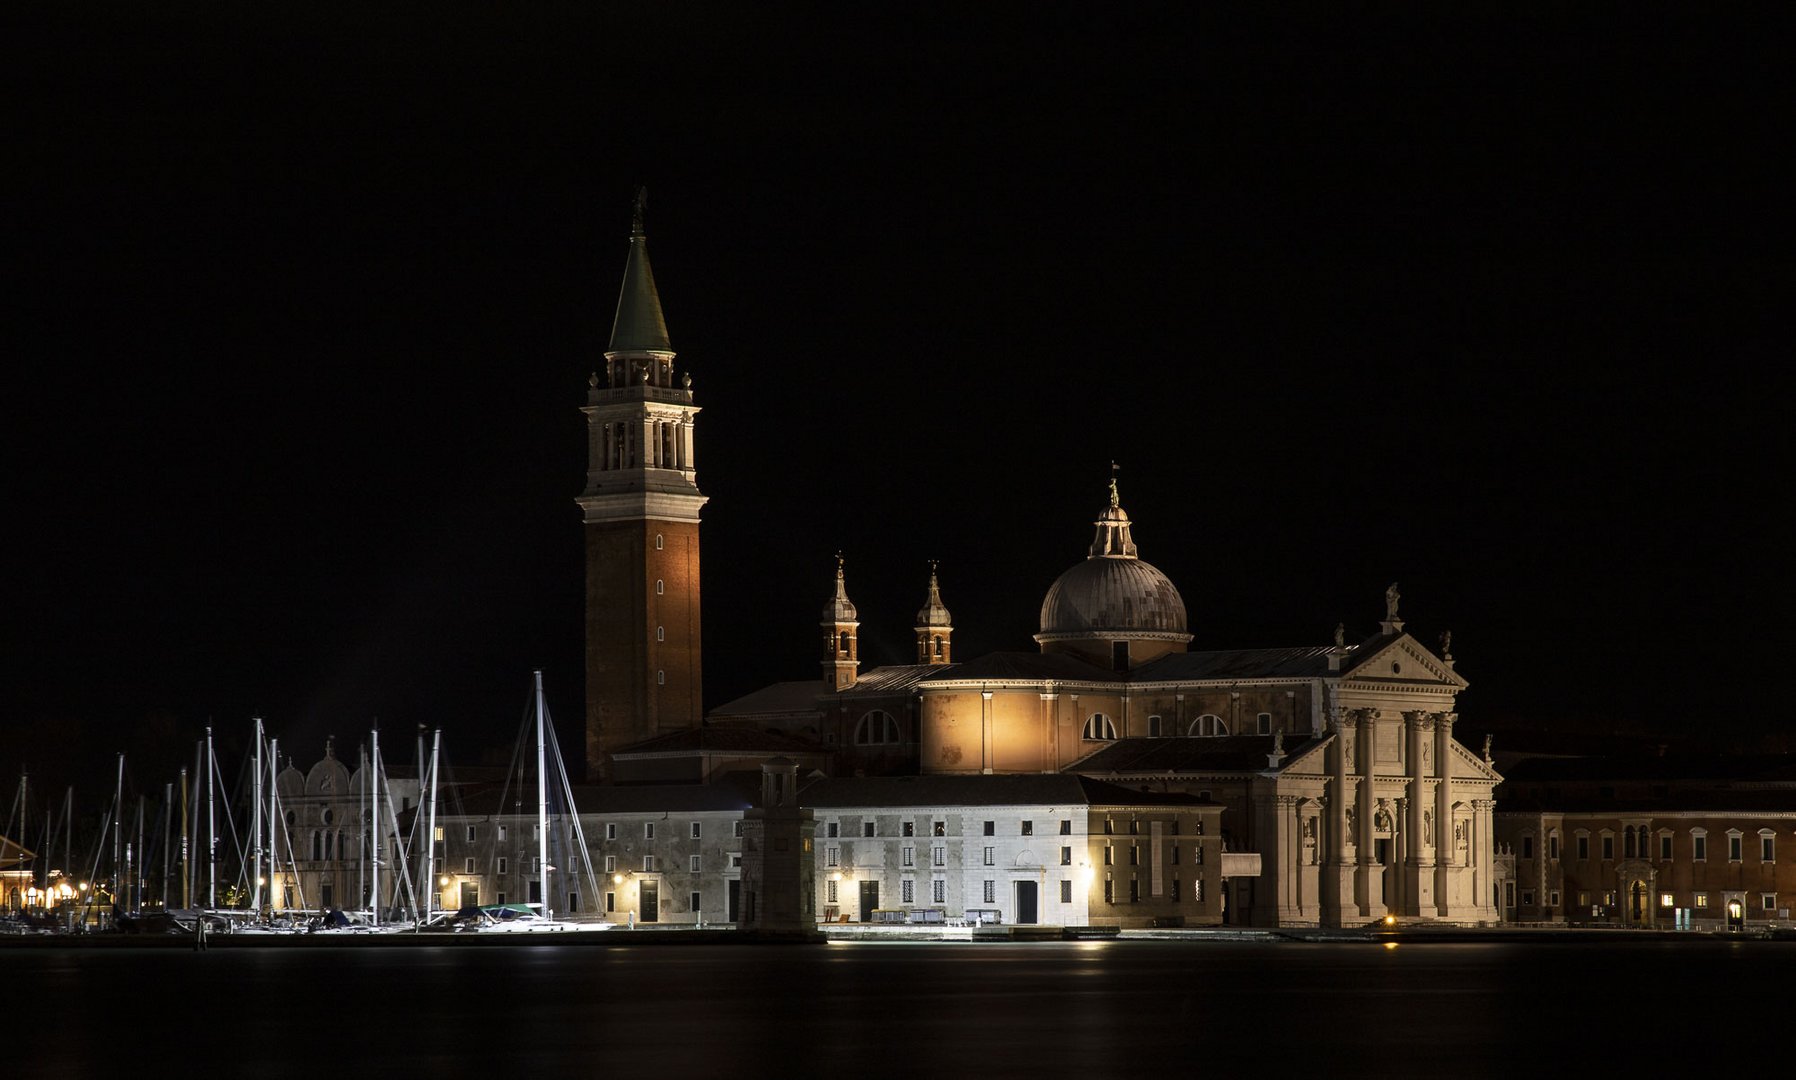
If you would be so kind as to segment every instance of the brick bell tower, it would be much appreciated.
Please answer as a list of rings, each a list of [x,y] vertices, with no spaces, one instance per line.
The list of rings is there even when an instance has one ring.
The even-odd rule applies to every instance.
[[[634,205],[629,250],[604,369],[591,375],[585,413],[588,425],[589,463],[586,488],[579,499],[586,539],[586,755],[588,780],[609,780],[612,750],[654,735],[698,726],[702,718],[699,530],[700,510],[707,500],[696,486],[693,431],[696,414],[689,373],[675,379],[674,358],[647,252],[643,215],[647,192],[639,188]]]

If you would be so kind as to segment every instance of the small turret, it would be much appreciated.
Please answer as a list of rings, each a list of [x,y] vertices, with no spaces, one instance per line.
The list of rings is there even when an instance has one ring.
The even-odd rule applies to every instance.
[[[932,559],[925,603],[918,613],[915,629],[917,637],[917,664],[947,664],[951,662],[952,617],[941,598],[937,573],[937,563]]]
[[[838,693],[855,685],[858,674],[858,617],[856,609],[846,594],[843,556],[838,553],[834,596],[825,604],[820,624],[825,633],[822,661],[824,683],[827,690]]]

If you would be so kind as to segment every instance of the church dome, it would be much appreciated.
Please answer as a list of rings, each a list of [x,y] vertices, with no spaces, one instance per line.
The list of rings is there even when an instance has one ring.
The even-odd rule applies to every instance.
[[[1157,568],[1139,558],[1131,536],[1131,521],[1121,507],[1114,480],[1111,485],[1110,502],[1095,523],[1096,533],[1087,560],[1066,570],[1051,586],[1043,599],[1037,641],[1043,644],[1080,641],[1158,640],[1176,648],[1189,641],[1184,602],[1169,578]]]
[[[1178,591],[1162,571],[1138,558],[1096,556],[1067,570],[1054,582],[1044,598],[1040,619],[1041,636],[1125,636],[1143,632],[1161,632],[1185,636],[1186,610]]]

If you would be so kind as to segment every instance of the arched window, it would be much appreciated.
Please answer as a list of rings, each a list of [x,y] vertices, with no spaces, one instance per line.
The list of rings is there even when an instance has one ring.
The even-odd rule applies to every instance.
[[[850,654],[850,633],[845,630],[840,632],[839,641],[839,655],[845,657]]]
[[[1163,735],[1163,720],[1159,714],[1151,715],[1147,718],[1147,732],[1149,737],[1159,737]]]
[[[943,642],[940,635],[935,635],[933,639],[933,656],[938,659],[942,656],[943,650]]]
[[[853,742],[857,745],[885,745],[896,744],[901,741],[898,723],[892,715],[882,710],[871,710],[860,718],[854,731]]]
[[[1094,741],[1114,741],[1117,737],[1116,730],[1110,718],[1101,713],[1093,713],[1086,722],[1083,731],[1083,739]]]
[[[1226,724],[1220,717],[1214,714],[1204,714],[1187,722],[1185,728],[1184,735],[1194,737],[1224,736],[1229,734]]]

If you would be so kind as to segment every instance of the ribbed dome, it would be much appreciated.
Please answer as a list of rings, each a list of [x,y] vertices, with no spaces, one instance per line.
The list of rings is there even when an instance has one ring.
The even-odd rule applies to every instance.
[[[1160,570],[1138,558],[1101,556],[1090,558],[1064,572],[1049,589],[1041,606],[1040,627],[1041,635],[1117,636],[1148,632],[1185,635],[1187,611],[1175,586]]]

